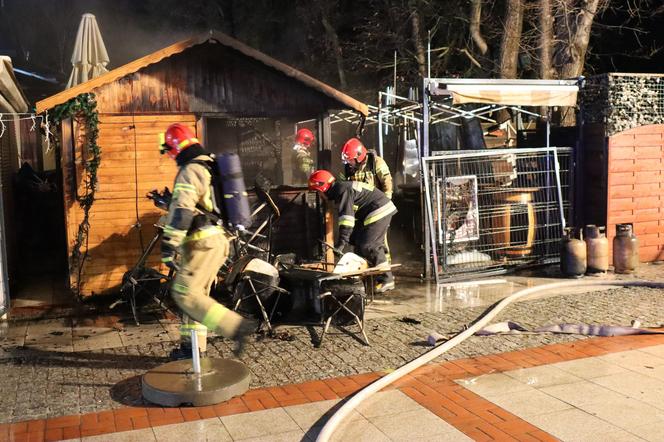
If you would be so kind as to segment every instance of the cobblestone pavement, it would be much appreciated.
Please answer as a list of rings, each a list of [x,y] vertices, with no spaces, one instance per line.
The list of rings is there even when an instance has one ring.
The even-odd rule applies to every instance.
[[[140,376],[147,370],[166,362],[166,356],[173,346],[171,341],[126,346],[94,351],[63,352],[12,346],[6,338],[0,344],[0,422],[11,422],[105,410],[128,405],[145,405],[140,394]],[[459,307],[436,313],[422,313],[408,316],[421,324],[404,323],[401,316],[367,320],[367,330],[372,346],[366,347],[349,335],[335,331],[326,337],[322,347],[315,349],[311,342],[311,332],[303,327],[288,329],[293,340],[262,339],[249,343],[243,360],[253,373],[252,387],[274,386],[344,375],[393,369],[427,351],[424,340],[431,330],[450,337],[485,311],[486,307],[463,308]],[[637,318],[644,327],[661,326],[664,319],[664,304],[661,290],[642,288],[620,288],[609,290],[570,295],[563,295],[514,304],[500,314],[495,322],[510,320],[529,328],[542,325],[564,322],[627,325]],[[544,334],[512,334],[499,336],[473,337],[446,354],[445,360],[490,354],[585,338],[581,336]],[[230,341],[213,337],[207,346],[210,357],[230,356]]]

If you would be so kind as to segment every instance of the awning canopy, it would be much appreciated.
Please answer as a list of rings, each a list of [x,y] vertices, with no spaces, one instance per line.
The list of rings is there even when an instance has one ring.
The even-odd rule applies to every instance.
[[[0,112],[5,113],[23,113],[28,111],[28,103],[16,80],[13,69],[11,58],[6,56],[0,56]]]
[[[67,85],[67,89],[71,87],[97,77],[108,72],[106,66],[109,62],[109,58],[94,14],[85,13],[82,17],[76,37],[74,49],[71,60],[73,67]]]
[[[454,104],[477,103],[511,106],[575,106],[577,99],[577,94],[579,89],[577,80],[523,80],[501,79],[429,79],[429,90],[432,95],[439,96],[451,96]]]

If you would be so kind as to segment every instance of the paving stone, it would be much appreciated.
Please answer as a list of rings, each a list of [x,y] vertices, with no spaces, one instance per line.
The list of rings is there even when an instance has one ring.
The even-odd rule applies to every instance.
[[[131,345],[85,351],[73,351],[71,320],[53,319],[10,321],[5,334],[12,333],[54,338],[43,348],[36,340],[26,347],[0,339],[0,422],[14,422],[26,419],[26,412],[39,416],[51,416],[99,411],[126,405],[139,406],[147,405],[141,397],[140,377],[146,371],[164,363],[175,342],[161,339],[157,326],[168,327],[173,320],[146,322],[149,331],[141,335],[148,341]],[[250,340],[243,360],[252,372],[252,388],[272,386],[395,368],[427,351],[422,342],[433,329],[444,335],[454,335],[484,312],[485,306],[473,307],[451,307],[438,312],[408,313],[409,317],[418,320],[422,324],[409,324],[399,321],[400,317],[387,317],[367,320],[367,332],[373,346],[366,346],[344,333],[331,333],[318,349],[312,345],[310,331],[303,327],[288,327],[292,342],[273,339]],[[628,325],[637,317],[644,327],[660,326],[664,312],[660,290],[644,288],[617,288],[610,290],[552,297],[513,304],[498,315],[494,322],[510,320],[529,328],[561,322],[621,325]],[[497,336],[473,337],[446,353],[439,361],[498,353],[555,343],[563,343],[587,338],[582,336],[545,334],[518,334]],[[77,322],[82,327],[112,328],[116,323],[121,340],[136,329],[131,319],[118,317]],[[220,337],[209,338],[208,352],[214,357],[230,357],[233,343]],[[585,367],[564,366],[576,361],[560,364],[559,369],[582,378]],[[597,377],[620,373],[621,367],[606,363],[616,369],[596,370]],[[664,358],[664,346],[640,350]],[[52,347],[53,340],[64,342],[64,347]],[[660,373],[648,369],[652,379]],[[49,335],[54,331],[63,331],[63,335]]]

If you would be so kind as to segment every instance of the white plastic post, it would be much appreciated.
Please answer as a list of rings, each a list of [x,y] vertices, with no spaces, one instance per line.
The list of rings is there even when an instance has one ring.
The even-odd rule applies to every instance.
[[[193,370],[195,374],[200,374],[201,372],[200,356],[198,342],[198,335],[196,329],[193,329],[190,331],[191,335],[192,357],[193,365]]]

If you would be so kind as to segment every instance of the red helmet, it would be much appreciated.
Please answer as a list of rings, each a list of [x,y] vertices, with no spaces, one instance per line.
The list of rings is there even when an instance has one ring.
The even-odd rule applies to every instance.
[[[325,170],[317,170],[310,175],[308,183],[309,190],[317,191],[325,193],[331,186],[334,182],[335,178],[329,171]]]
[[[296,143],[305,147],[308,148],[311,146],[315,139],[314,135],[311,130],[304,128],[297,130],[295,138]]]
[[[346,164],[362,163],[365,159],[367,155],[367,150],[360,140],[356,138],[350,138],[345,144],[342,149],[342,153],[341,155],[343,163]]]
[[[174,123],[169,126],[165,133],[160,133],[160,151],[163,155],[165,153],[172,158],[175,159],[180,152],[190,146],[196,144],[200,144],[200,143],[191,130],[185,125],[178,123]]]

